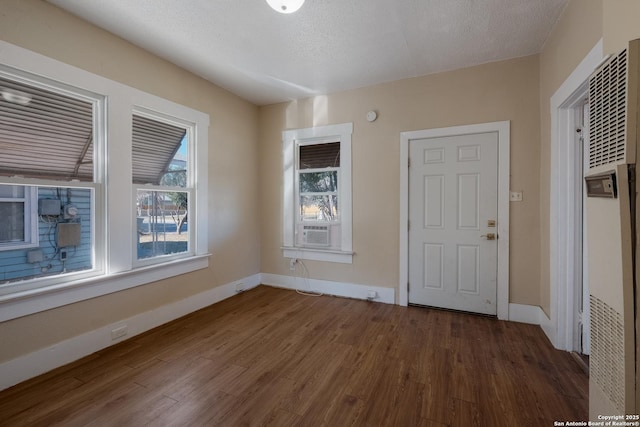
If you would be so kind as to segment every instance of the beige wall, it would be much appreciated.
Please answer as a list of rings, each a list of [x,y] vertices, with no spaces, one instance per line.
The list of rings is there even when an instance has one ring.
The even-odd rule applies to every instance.
[[[260,178],[262,242],[262,272],[289,275],[288,264],[281,254],[282,155],[281,130],[347,122],[354,122],[352,145],[353,207],[353,248],[355,252],[352,265],[305,261],[312,278],[398,288],[399,203],[400,169],[399,160],[400,132],[406,131],[507,120],[511,120],[511,188],[524,191],[524,202],[511,204],[511,263],[510,284],[511,302],[539,305],[539,159],[538,56],[533,56],[417,78],[408,79],[376,86],[260,108]],[[376,122],[368,123],[364,114],[373,108],[380,114]]]
[[[550,131],[550,100],[553,95],[576,67],[602,37],[602,0],[571,0],[547,41],[540,55],[540,187],[541,191],[540,206],[540,233],[541,237],[540,270],[540,304],[543,310],[550,315],[550,271],[549,267],[550,233]]]
[[[57,8],[39,0],[0,0],[0,39],[142,90],[210,114],[209,145],[209,251],[213,254],[209,269],[17,319],[0,324],[0,362],[4,361],[111,323],[188,297],[226,283],[259,273],[260,267],[257,177],[258,164],[257,149],[257,107],[182,69],[144,51]]]
[[[636,0],[608,0],[603,2],[603,17],[604,49],[605,53],[614,54],[626,48],[628,41],[640,38],[640,1]]]

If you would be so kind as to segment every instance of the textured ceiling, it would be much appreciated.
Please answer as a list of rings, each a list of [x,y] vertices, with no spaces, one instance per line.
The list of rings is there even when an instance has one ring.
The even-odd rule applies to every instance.
[[[256,104],[261,105],[318,95],[538,53],[568,0],[308,0],[298,12],[286,15],[275,12],[262,0],[47,0],[65,9]]]

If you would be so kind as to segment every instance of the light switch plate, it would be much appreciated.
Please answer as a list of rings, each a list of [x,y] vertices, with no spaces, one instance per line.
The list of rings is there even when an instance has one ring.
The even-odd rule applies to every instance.
[[[511,191],[510,194],[510,201],[513,202],[518,202],[523,200],[523,192],[521,191]]]

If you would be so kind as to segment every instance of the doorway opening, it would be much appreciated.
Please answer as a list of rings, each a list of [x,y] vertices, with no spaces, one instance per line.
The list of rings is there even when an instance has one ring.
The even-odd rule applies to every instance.
[[[602,39],[591,50],[550,99],[551,124],[551,154],[550,211],[549,223],[550,227],[549,275],[550,291],[548,320],[542,319],[541,326],[556,349],[580,352],[589,351],[589,313],[585,298],[588,293],[588,286],[583,286],[583,279],[587,281],[586,268],[586,253],[587,243],[583,237],[583,197],[582,188],[583,152],[578,129],[582,129],[584,119],[585,103],[588,92],[588,78],[603,58]],[[589,135],[586,129],[582,133]],[[587,139],[583,137],[585,144]]]
[[[584,185],[584,172],[588,167],[588,148],[589,138],[588,101],[588,88],[586,80],[566,100],[558,109],[559,123],[559,150],[562,150],[563,160],[558,164],[557,201],[563,212],[556,219],[559,240],[564,243],[556,261],[562,277],[558,291],[558,341],[556,347],[580,354],[589,354],[589,298],[586,229],[586,217]]]

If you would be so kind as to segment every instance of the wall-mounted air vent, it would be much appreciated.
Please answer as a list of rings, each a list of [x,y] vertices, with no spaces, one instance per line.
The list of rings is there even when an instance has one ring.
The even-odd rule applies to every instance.
[[[619,313],[597,297],[590,295],[590,312],[591,342],[590,367],[589,368],[590,378],[596,382],[616,407],[620,413],[625,413],[625,379],[624,368],[625,364],[624,351],[624,330],[622,317]]]
[[[590,117],[589,148],[589,168],[625,161],[627,107],[626,103],[627,87],[627,49],[612,58],[591,76],[589,83],[589,113]]]
[[[328,226],[308,226],[306,224],[303,228],[303,241],[305,245],[320,246],[329,246],[329,233]]]

